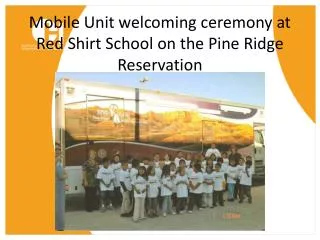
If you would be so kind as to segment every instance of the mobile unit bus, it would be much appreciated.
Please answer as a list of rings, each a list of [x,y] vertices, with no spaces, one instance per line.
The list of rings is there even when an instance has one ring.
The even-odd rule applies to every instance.
[[[115,151],[119,151],[122,159],[130,155],[138,159],[145,157],[152,158],[153,153],[158,153],[162,156],[167,152],[174,157],[179,150],[185,153],[196,153],[205,152],[213,141],[221,151],[228,151],[231,145],[236,145],[242,155],[252,155],[254,160],[253,165],[261,177],[264,177],[264,128],[264,108],[255,106],[222,101],[148,90],[110,85],[103,83],[95,83],[66,79],[62,79],[56,82],[55,91],[55,141],[60,142],[64,155],[64,162],[68,175],[69,194],[83,193],[81,166],[88,156],[88,152],[91,148],[96,151],[98,161],[107,156],[109,160]]]

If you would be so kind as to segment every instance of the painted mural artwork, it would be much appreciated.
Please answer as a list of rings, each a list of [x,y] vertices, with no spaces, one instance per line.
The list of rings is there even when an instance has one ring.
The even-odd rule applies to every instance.
[[[196,145],[202,142],[207,143],[215,142],[218,144],[235,144],[244,146],[252,144],[253,140],[253,129],[252,124],[246,123],[236,123],[220,119],[216,116],[207,114],[202,114],[197,111],[191,111],[184,109],[178,109],[174,108],[168,111],[168,107],[156,108],[152,106],[146,106],[143,113],[139,113],[139,139],[141,142],[171,147],[175,147],[181,145],[189,145],[190,149],[195,148],[191,145]],[[113,103],[106,107],[97,106],[97,103],[92,103],[96,105],[85,108],[66,108],[66,129],[71,136],[76,140],[102,140],[131,141],[135,141],[135,136],[136,112],[123,109],[118,104]]]

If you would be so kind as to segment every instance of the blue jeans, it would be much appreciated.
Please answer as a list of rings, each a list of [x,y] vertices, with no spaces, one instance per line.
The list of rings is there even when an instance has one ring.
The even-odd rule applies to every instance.
[[[234,195],[235,183],[228,183],[228,200],[234,199]]]

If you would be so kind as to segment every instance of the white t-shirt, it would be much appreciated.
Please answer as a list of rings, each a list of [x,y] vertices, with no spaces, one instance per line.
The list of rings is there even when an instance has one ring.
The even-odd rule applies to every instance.
[[[237,165],[238,173],[238,179],[240,180],[241,179],[242,171],[245,166],[244,164],[243,166]]]
[[[181,176],[178,174],[177,173],[174,183],[176,185],[177,195],[178,198],[187,198],[188,196],[188,185],[189,181],[187,175]],[[179,184],[176,184],[180,182],[184,182]]]
[[[223,163],[222,162],[220,171],[224,173],[226,173],[228,168],[228,163]]]
[[[138,173],[138,169],[134,168],[133,167],[130,171],[130,176],[131,182],[135,179]]]
[[[165,177],[164,175],[161,180],[161,196],[171,196],[172,194],[172,190],[171,190],[164,186],[165,185],[166,185],[170,188],[172,188],[172,181],[170,176]]]
[[[111,181],[114,181],[115,177],[114,172],[112,167],[108,167],[108,168],[101,167],[98,171],[96,179],[102,180],[105,184],[101,183],[100,181],[99,186],[101,191],[113,191],[114,189],[114,183],[111,183]],[[110,183],[110,186],[109,187],[105,186],[106,185],[104,184],[109,185]]]
[[[177,191],[176,185],[174,184],[176,176],[175,172],[171,172],[170,175],[172,183],[172,193],[176,193]]]
[[[191,167],[187,169],[186,174],[189,179],[190,177],[191,176],[193,172],[193,168]]]
[[[189,178],[189,180],[193,183],[191,184],[195,185],[199,183],[201,184],[194,190],[193,191],[190,187],[190,192],[193,193],[199,194],[203,192],[202,187],[203,180],[203,176],[202,172],[197,172],[197,173],[193,171]]]
[[[221,155],[220,151],[216,148],[212,149],[214,148],[209,148],[206,152],[205,157],[209,157],[213,154],[216,154],[214,155],[218,158],[222,156]]]
[[[176,157],[174,161],[177,168],[179,165],[180,160],[182,160],[187,161],[183,158],[180,158]]]
[[[190,166],[191,160],[186,160],[186,167],[189,168]]]
[[[140,191],[140,193],[137,193],[135,189],[134,192],[134,197],[136,198],[140,197],[138,198],[145,198],[146,196],[146,192],[142,193],[143,190],[146,190],[147,186],[147,182],[143,177],[139,176],[137,176],[132,182],[132,184],[136,189]]]
[[[233,166],[229,165],[227,171],[227,183],[236,183],[236,180],[234,179],[238,179],[238,166]]]
[[[112,165],[113,171],[114,169],[115,179],[114,185],[115,187],[119,187],[121,186],[120,183],[120,179],[121,163],[119,162],[117,163],[113,163]]]
[[[120,174],[120,182],[123,182],[128,191],[131,191],[132,189],[131,180],[129,170],[125,170],[121,169]]]
[[[213,184],[209,185],[205,182],[213,183],[214,175],[214,174],[212,171],[209,175],[209,173],[204,173],[203,176],[203,193],[213,193]]]
[[[171,163],[171,161],[165,161],[165,165],[170,165]]]
[[[159,181],[161,179],[162,169],[159,167],[155,167],[155,174]]]
[[[244,165],[241,169],[241,173],[240,184],[242,185],[251,186],[252,184],[252,169],[251,167],[246,169],[246,168]]]
[[[223,184],[225,180],[224,173],[220,171],[221,172],[214,172],[213,175],[214,187],[214,191],[220,191],[224,190],[224,186]]]
[[[148,176],[147,185],[148,185],[147,196],[149,198],[156,198],[158,197],[160,184],[159,180],[157,176]]]
[[[204,159],[201,163],[201,168],[204,173],[206,170],[206,162]]]

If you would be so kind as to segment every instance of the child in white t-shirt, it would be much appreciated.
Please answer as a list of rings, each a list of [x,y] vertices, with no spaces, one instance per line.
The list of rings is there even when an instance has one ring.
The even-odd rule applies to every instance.
[[[175,208],[176,206],[177,196],[177,192],[176,185],[174,184],[172,184],[172,193],[171,197],[172,201],[172,207]],[[173,163],[171,163],[170,166],[170,175],[172,183],[174,183],[176,176],[176,170],[177,168],[175,164]],[[179,164],[180,166],[180,162],[185,162],[184,160],[180,160]]]
[[[133,221],[137,221],[145,218],[145,202],[147,187],[147,181],[146,170],[144,166],[140,166],[138,170],[138,174],[134,180],[133,180],[132,184],[134,191],[134,206]]]
[[[191,161],[192,163],[192,153],[187,153],[185,162],[186,168],[189,168],[190,166]]]
[[[201,209],[202,195],[203,189],[202,191],[203,175],[201,169],[201,164],[199,163],[195,163],[193,167],[193,171],[189,178],[189,184],[190,192],[189,197],[188,212],[191,213],[192,213],[194,205],[195,203],[200,211]]]
[[[235,185],[234,192],[234,199],[235,199],[239,198],[240,200],[240,180],[242,172],[242,169],[244,165],[245,161],[241,156],[239,160],[238,161],[238,165],[237,163],[237,159],[235,157],[231,157],[230,160],[233,159],[235,160],[237,165],[238,171],[238,178]]]
[[[148,216],[152,218],[153,217],[158,217],[157,211],[158,205],[158,199],[160,184],[158,177],[156,176],[155,167],[153,166],[149,166],[147,170],[148,179],[147,180],[147,189],[148,209]]]
[[[234,158],[233,158],[229,161],[229,165],[227,171],[227,177],[228,195],[228,201],[234,201],[234,190],[236,183],[236,182],[238,179],[238,171],[239,167],[237,166]]]
[[[225,178],[224,173],[220,171],[221,169],[221,164],[219,163],[218,162],[215,166],[215,171],[213,174],[214,187],[213,200],[213,206],[216,207],[217,205],[217,201],[218,201],[220,206],[224,206],[223,193],[223,192],[225,188]]]
[[[121,208],[121,216],[124,217],[128,217],[131,210],[132,209],[130,192],[132,191],[132,187],[129,169],[128,167],[128,163],[127,161],[122,163],[122,168],[120,172],[120,182],[122,189],[122,194],[123,198]]]
[[[122,200],[121,188],[120,181],[120,176],[121,166],[120,159],[120,155],[116,154],[113,158],[112,167],[114,171],[115,176],[114,187],[114,202],[113,204],[116,208],[121,206]]]
[[[187,201],[188,195],[188,188],[189,182],[188,178],[186,174],[185,167],[179,167],[177,171],[176,177],[174,182],[176,186],[177,192],[177,199],[176,210],[177,214],[182,213],[184,213]]]
[[[251,187],[252,185],[252,161],[247,159],[245,164],[246,165],[241,168],[240,188],[240,199],[239,203],[242,203],[245,195],[248,197],[248,202],[251,203],[252,203]]]
[[[100,194],[101,198],[101,212],[105,212],[106,211],[106,207],[109,206],[110,210],[112,207],[112,203],[114,195],[114,185],[115,177],[113,169],[110,165],[108,160],[104,158],[103,162],[103,166],[98,170],[97,177],[96,177],[99,181]]]
[[[170,167],[169,165],[165,165],[162,170],[161,183],[161,190],[162,204],[162,208],[163,216],[166,217],[167,213],[175,214],[176,213],[172,211],[172,199],[171,199],[173,184],[170,174]]]
[[[213,183],[214,175],[212,167],[208,166],[206,169],[206,171],[203,175],[203,191],[204,207],[208,207],[212,208],[213,206]]]
[[[186,170],[186,174],[189,179],[192,174],[193,172],[193,166],[195,163],[195,161],[192,161],[189,166]]]

